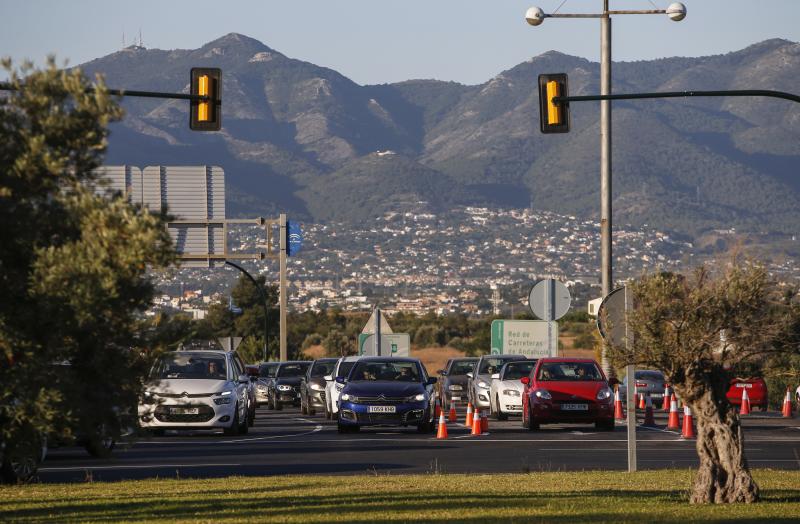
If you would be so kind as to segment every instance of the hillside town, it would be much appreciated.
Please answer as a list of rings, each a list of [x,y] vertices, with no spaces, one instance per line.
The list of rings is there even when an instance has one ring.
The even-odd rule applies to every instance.
[[[520,312],[527,307],[527,296],[531,285],[541,278],[558,278],[570,287],[577,307],[584,308],[588,300],[599,297],[599,227],[594,221],[554,213],[521,209],[499,210],[465,206],[440,215],[429,211],[391,212],[357,229],[343,224],[303,224],[303,249],[288,261],[289,306],[297,311],[338,307],[344,310],[368,310],[378,303],[388,314],[394,312],[483,315]],[[619,281],[651,270],[675,270],[693,264],[692,243],[655,229],[620,226],[614,233],[615,278]],[[232,269],[183,269],[161,276],[158,283],[163,292],[154,309],[184,310],[201,319],[210,302],[227,299],[227,292],[239,276]],[[232,250],[244,253],[256,252],[256,245],[263,244],[264,230],[252,227],[230,242]],[[252,274],[264,274],[269,282],[277,282],[278,263],[270,259],[243,264]]]

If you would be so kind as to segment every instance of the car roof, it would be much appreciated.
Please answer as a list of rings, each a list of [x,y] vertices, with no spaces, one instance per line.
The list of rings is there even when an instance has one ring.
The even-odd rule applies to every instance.
[[[373,362],[377,361],[380,362],[386,361],[397,362],[413,362],[420,363],[419,359],[407,357],[388,357],[370,356],[368,357],[362,357],[362,361]]]
[[[335,362],[339,360],[339,358],[335,357],[324,357],[322,358],[316,359],[312,362]]]
[[[512,358],[521,359],[528,359],[524,355],[512,354],[489,354],[480,356],[480,360],[492,358],[497,359],[508,359]]]
[[[298,360],[296,361],[286,361],[278,363],[279,365],[292,364],[310,363],[313,361],[309,361],[305,360],[305,361]]]
[[[547,357],[539,359],[538,363],[560,363],[558,362],[567,363],[597,363],[596,360],[589,358],[565,357]]]
[[[361,356],[356,355],[358,356],[350,356],[340,357],[339,361],[344,362],[352,362],[357,361],[362,358],[365,358]]]
[[[204,354],[202,355],[214,354],[223,356],[231,353],[224,350],[210,349],[190,349],[188,350],[180,350],[170,351],[164,354],[180,355],[191,354]]]

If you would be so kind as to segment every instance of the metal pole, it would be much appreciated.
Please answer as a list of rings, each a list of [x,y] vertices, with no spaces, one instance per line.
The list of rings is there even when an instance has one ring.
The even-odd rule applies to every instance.
[[[375,310],[375,328],[374,326],[375,346],[376,350],[375,352],[376,356],[381,356],[381,312],[380,308],[376,307]]]
[[[600,105],[601,161],[601,213],[600,217],[601,249],[601,276],[602,296],[606,296],[612,291],[612,185],[611,176],[612,154],[611,146],[612,142],[611,131],[611,102],[605,99]],[[601,56],[600,87],[602,95],[611,94],[611,19],[608,13],[608,0],[603,1],[603,15],[601,19]],[[602,349],[601,364],[604,372],[611,378],[615,375],[606,355],[606,344]]]
[[[279,341],[280,361],[288,361],[287,346],[287,322],[286,318],[287,304],[287,251],[287,241],[286,237],[287,219],[286,214],[280,214],[279,219],[279,225],[280,237],[279,244],[280,248],[279,257],[280,272],[279,281]]]
[[[633,472],[637,471],[637,451],[636,428],[635,379],[635,367],[632,363],[626,366],[627,385],[626,386],[626,396],[628,460],[628,471]],[[625,335],[626,353],[630,354],[630,346],[632,342],[632,334],[628,329],[628,315],[632,308],[632,300],[630,288],[626,286],[624,291],[625,315]]]
[[[262,300],[264,311],[264,343],[263,352],[264,356],[262,360],[267,361],[268,335],[268,324],[267,320],[268,316],[268,305],[266,295],[262,287],[258,283],[254,277],[242,267],[237,264],[227,260],[226,259],[225,264],[237,269],[249,278],[259,292]]]

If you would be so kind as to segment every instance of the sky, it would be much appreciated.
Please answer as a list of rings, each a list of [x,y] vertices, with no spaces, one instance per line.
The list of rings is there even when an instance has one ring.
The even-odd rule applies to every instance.
[[[138,0],[134,3],[111,0],[0,0],[0,56],[12,58],[16,63],[28,58],[41,65],[49,53],[73,66],[121,49],[124,36],[128,46],[141,31],[145,47],[164,49],[193,49],[230,32],[243,33],[290,57],[332,68],[361,84],[388,83],[416,78],[431,78],[473,84],[483,83],[501,72],[550,49],[599,61],[599,21],[595,19],[549,19],[536,28],[524,23],[525,9],[536,4],[549,13],[558,9],[563,0],[329,0]],[[684,0],[689,15],[683,22],[672,22],[664,15],[620,15],[613,17],[613,61],[645,60],[669,56],[702,56],[735,51],[772,37],[800,42],[800,0]],[[611,9],[665,9],[671,2],[662,0],[610,0]],[[602,10],[602,0],[565,0],[559,13],[588,13]]]

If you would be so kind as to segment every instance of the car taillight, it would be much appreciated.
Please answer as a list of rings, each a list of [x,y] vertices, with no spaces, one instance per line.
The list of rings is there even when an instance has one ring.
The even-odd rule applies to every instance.
[[[647,387],[648,384],[644,382],[637,382],[635,383],[636,387]]]

